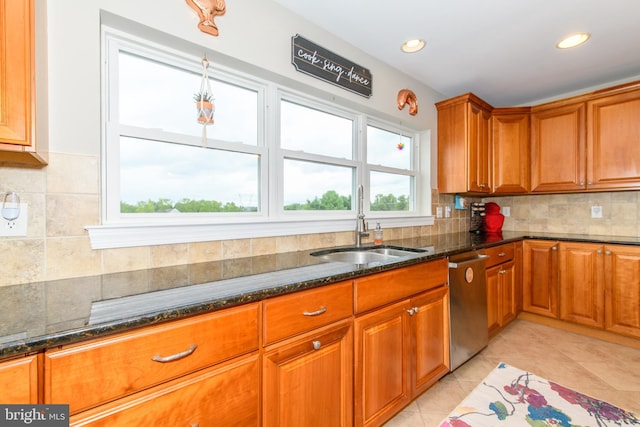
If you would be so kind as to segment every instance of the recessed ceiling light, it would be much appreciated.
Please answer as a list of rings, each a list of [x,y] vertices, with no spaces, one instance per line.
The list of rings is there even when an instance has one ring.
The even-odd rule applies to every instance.
[[[584,43],[590,38],[590,34],[586,33],[578,33],[580,34],[575,34],[567,37],[560,41],[556,46],[557,48],[564,49],[575,47]]]
[[[425,45],[425,41],[420,39],[412,39],[407,41],[402,44],[401,49],[403,52],[410,53],[416,52],[422,49]]]

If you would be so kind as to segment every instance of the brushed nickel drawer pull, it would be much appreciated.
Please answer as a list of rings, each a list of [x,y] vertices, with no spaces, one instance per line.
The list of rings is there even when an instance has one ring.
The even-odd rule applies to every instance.
[[[196,350],[197,346],[196,344],[192,344],[189,349],[185,350],[185,351],[168,356],[161,356],[157,355],[152,357],[152,360],[157,362],[164,363],[175,361],[186,357],[192,354]]]
[[[321,306],[321,307],[319,310],[311,312],[306,312],[308,311],[303,312],[303,315],[306,316],[317,316],[322,314],[326,312],[327,311],[327,307],[325,306]]]
[[[499,257],[503,257],[506,256],[506,253],[502,252],[498,254]]]
[[[320,341],[316,340],[312,342],[313,347],[315,350],[319,350],[320,349],[322,344],[321,343]]]

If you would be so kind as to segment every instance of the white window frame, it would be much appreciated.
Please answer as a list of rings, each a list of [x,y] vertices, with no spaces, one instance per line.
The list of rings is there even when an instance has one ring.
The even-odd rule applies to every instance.
[[[162,139],[152,130],[144,130],[111,122],[110,118],[118,100],[109,93],[110,85],[117,82],[102,78],[103,119],[102,170],[102,225],[87,226],[93,249],[141,246],[318,233],[347,231],[355,229],[355,190],[360,183],[365,187],[365,214],[368,221],[380,220],[385,228],[427,225],[434,224],[429,212],[423,212],[423,196],[430,200],[430,188],[421,189],[420,162],[420,133],[351,109],[312,97],[297,91],[215,63],[215,70],[227,81],[233,81],[234,75],[241,79],[242,86],[253,81],[266,108],[258,116],[258,143],[256,147],[243,145],[241,150],[235,145],[219,141],[210,141],[216,148],[241,152],[252,151],[261,157],[260,184],[261,211],[257,213],[229,214],[220,213],[198,214],[185,218],[179,214],[163,216],[138,214],[123,217],[119,211],[119,137],[126,135],[164,140],[173,138],[183,144],[201,145],[201,138],[162,132]],[[370,125],[412,136],[412,150],[414,194],[413,209],[407,212],[388,211],[384,212],[369,212],[368,178],[371,170],[394,173],[407,174],[405,170],[366,164],[366,125]],[[284,211],[282,172],[285,158],[318,162],[353,167],[356,172],[351,211]],[[354,120],[354,151],[352,160],[334,158],[282,149],[279,143],[279,111],[280,99],[294,102]],[[103,76],[116,76],[117,65],[111,59],[117,56],[117,49],[112,45],[114,41],[138,54],[148,54],[150,58],[180,61],[184,68],[198,64],[199,59],[103,25],[102,32],[102,54]]]

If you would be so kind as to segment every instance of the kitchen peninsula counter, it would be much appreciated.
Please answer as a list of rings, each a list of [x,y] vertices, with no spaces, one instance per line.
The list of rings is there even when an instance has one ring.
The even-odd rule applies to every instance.
[[[135,271],[0,287],[0,358],[6,358],[166,321],[217,310],[392,269],[420,263],[468,251],[526,239],[548,239],[613,244],[640,245],[640,238],[632,237],[513,232],[505,232],[500,235],[485,235],[469,233],[444,234],[417,238],[387,241],[385,245],[419,248],[433,247],[432,251],[408,257],[362,265],[329,262],[310,256],[311,250]]]

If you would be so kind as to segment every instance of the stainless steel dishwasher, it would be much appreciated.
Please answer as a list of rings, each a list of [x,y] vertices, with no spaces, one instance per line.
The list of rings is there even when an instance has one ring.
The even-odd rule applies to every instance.
[[[473,251],[449,257],[450,314],[450,370],[453,371],[487,346],[488,342],[487,307],[487,301],[485,271],[485,261],[488,257],[480,251]]]

